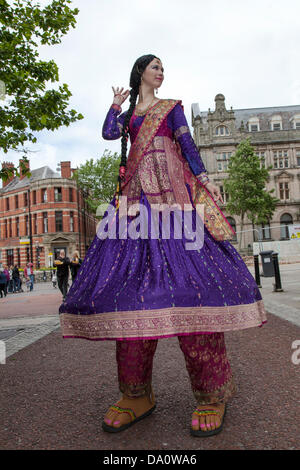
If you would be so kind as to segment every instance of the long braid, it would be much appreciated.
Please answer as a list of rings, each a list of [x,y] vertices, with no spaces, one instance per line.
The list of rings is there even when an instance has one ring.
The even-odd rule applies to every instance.
[[[130,106],[127,112],[124,120],[122,132],[121,147],[121,157],[120,168],[122,167],[126,168],[127,158],[127,143],[129,136],[129,123],[136,105],[137,98],[139,94],[139,90],[141,83],[141,77],[145,69],[149,63],[157,57],[155,55],[149,54],[150,55],[145,55],[136,60],[131,72],[130,79]],[[121,184],[122,180],[119,173],[118,180],[117,199],[122,193],[121,188]]]

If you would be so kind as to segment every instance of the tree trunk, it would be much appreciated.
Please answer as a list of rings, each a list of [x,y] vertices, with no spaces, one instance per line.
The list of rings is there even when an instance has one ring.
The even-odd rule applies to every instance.
[[[242,213],[241,216],[241,230],[239,242],[238,249],[239,253],[240,252],[242,244],[243,231],[244,223],[244,213]]]

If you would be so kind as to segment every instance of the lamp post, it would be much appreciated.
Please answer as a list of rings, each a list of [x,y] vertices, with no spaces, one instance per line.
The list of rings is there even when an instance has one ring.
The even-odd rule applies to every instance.
[[[28,206],[29,224],[29,230],[30,248],[30,260],[32,264],[33,262],[33,254],[32,237],[32,232],[31,219],[30,202],[30,189],[27,190],[28,198]]]
[[[39,241],[34,242],[36,243],[36,251],[37,267],[39,270],[40,266],[40,250]]]

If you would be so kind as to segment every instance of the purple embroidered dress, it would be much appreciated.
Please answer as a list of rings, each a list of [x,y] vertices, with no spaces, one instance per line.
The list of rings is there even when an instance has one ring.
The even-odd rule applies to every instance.
[[[200,249],[186,250],[186,237],[177,240],[171,227],[171,238],[101,239],[96,235],[87,253],[75,280],[59,310],[63,337],[77,337],[96,340],[155,339],[166,337],[221,332],[259,326],[266,322],[266,314],[260,292],[252,275],[238,253],[229,241],[216,241],[204,224],[204,243]],[[207,178],[203,162],[191,135],[181,104],[177,103],[162,122],[154,137],[152,146],[145,153],[125,192],[130,204],[140,202],[150,211],[150,204],[157,201],[173,204],[179,189],[186,194],[191,203],[191,187],[181,179],[175,184],[168,165],[168,146],[174,149],[176,144],[191,172],[204,182]],[[122,113],[118,106],[113,105],[109,110],[103,126],[103,138],[110,140],[120,138],[126,112]],[[129,126],[131,145],[135,140],[145,117],[133,113]]]

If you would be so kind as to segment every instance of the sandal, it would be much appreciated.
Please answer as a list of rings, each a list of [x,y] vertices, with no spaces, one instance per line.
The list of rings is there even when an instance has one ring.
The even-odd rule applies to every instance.
[[[156,407],[154,393],[151,386],[151,390],[149,398],[151,402],[154,406],[148,410],[148,411],[141,415],[142,416],[136,417],[136,416],[134,412],[131,408],[123,408],[116,405],[112,405],[109,409],[117,412],[118,413],[127,413],[130,415],[131,421],[119,427],[116,427],[108,425],[105,421],[102,422],[102,426],[103,430],[107,432],[114,433],[122,431],[130,427],[137,422],[148,416],[154,411]]]
[[[190,429],[191,435],[199,437],[208,437],[214,435],[215,435],[221,432],[223,428],[224,419],[226,412],[226,404],[225,407],[223,415],[220,426],[213,430],[207,431],[205,431]],[[209,409],[204,409],[200,410],[197,408],[194,413],[198,415],[199,416],[205,416],[212,415],[219,416],[223,413],[219,410]]]

